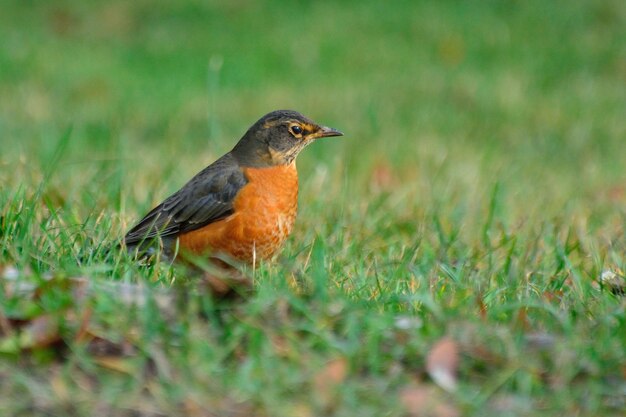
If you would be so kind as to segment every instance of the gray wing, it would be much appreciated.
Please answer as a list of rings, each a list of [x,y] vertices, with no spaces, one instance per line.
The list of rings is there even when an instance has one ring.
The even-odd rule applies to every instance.
[[[152,210],[134,227],[125,235],[125,242],[127,246],[132,247],[159,237],[163,238],[194,230],[226,217],[233,213],[233,201],[239,191],[247,182],[243,172],[231,154],[227,154],[200,172],[178,191]]]

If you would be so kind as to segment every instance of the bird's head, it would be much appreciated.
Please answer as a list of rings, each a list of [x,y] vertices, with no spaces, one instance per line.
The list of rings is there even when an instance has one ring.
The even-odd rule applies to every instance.
[[[316,139],[324,137],[343,136],[341,132],[335,129],[317,124],[296,111],[288,110],[278,110],[267,114],[253,124],[232,151],[233,156],[243,165],[256,167],[282,165],[291,164],[302,149]]]

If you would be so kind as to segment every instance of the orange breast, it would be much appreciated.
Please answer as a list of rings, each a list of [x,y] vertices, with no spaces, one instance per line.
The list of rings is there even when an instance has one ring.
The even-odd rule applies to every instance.
[[[234,213],[229,217],[196,230],[180,235],[179,240],[181,249],[195,254],[216,253],[223,253],[233,258],[250,264],[261,259],[268,259],[276,253],[290,233],[294,224],[297,212],[298,182],[295,162],[289,165],[266,168],[245,168],[244,172],[249,182],[241,189],[234,201]]]

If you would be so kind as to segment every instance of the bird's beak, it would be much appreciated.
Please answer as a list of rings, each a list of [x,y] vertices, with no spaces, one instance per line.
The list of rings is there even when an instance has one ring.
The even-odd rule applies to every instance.
[[[324,126],[321,126],[319,130],[316,133],[316,137],[326,137],[343,136],[342,132],[336,129]]]

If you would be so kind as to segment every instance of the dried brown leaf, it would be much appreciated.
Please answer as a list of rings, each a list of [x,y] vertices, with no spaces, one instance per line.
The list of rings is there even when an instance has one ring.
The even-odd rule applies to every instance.
[[[337,386],[343,382],[347,376],[348,370],[348,364],[345,358],[341,357],[332,360],[325,365],[323,369],[318,372],[314,377],[313,383],[315,388],[315,390],[322,402],[327,406],[331,404]]]
[[[22,327],[20,330],[1,340],[0,341],[0,352],[12,353],[16,353],[22,350],[42,348],[50,345],[60,340],[59,325],[57,317],[49,315],[44,315],[35,318]]]
[[[419,384],[421,385],[411,385],[401,390],[399,395],[400,401],[408,413],[409,417],[458,417],[460,414],[457,408],[448,399],[448,402],[434,386]]]
[[[348,364],[346,359],[342,357],[343,358],[337,358],[328,362],[324,368],[317,374],[316,378],[316,382],[327,385],[328,384],[338,384],[343,382],[347,376]]]
[[[426,370],[435,383],[447,391],[455,391],[457,384],[457,372],[460,360],[458,343],[449,337],[445,337],[436,342],[430,351],[426,359]]]

